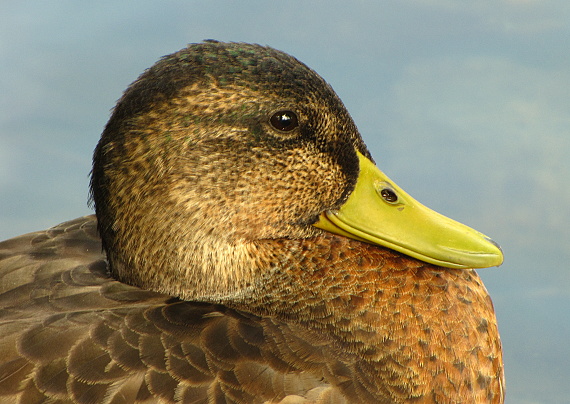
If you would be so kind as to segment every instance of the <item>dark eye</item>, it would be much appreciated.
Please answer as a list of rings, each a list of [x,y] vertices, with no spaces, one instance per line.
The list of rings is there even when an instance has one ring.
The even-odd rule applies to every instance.
[[[282,110],[284,111],[279,111],[273,114],[270,119],[270,123],[275,129],[286,132],[291,131],[297,127],[298,127],[298,120],[297,116],[293,111],[287,110]]]

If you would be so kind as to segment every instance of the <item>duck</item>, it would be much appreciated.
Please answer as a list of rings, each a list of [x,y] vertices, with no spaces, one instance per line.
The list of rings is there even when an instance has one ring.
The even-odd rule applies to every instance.
[[[492,300],[475,269],[501,265],[504,255],[496,242],[481,233],[433,211],[413,199],[378,168],[343,103],[324,79],[293,56],[263,45],[206,40],[162,58],[129,86],[117,103],[94,151],[90,188],[96,213],[0,243],[0,402],[19,403],[503,403],[505,382],[501,343]]]

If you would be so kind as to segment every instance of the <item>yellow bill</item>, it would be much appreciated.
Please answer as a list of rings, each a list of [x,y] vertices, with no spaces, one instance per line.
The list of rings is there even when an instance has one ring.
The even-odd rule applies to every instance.
[[[483,234],[460,223],[441,215],[419,203],[397,186],[367,158],[357,151],[360,163],[360,173],[354,190],[344,204],[337,210],[323,212],[315,226],[327,231],[362,241],[387,247],[423,261],[440,266],[452,268],[483,268],[503,264],[503,254],[498,244]]]

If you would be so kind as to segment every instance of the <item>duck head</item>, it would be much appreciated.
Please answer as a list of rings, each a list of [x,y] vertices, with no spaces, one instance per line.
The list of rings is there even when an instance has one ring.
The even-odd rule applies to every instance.
[[[188,299],[220,300],[241,293],[259,279],[259,275],[279,267],[279,256],[263,246],[267,240],[319,238],[325,231],[390,248],[433,264],[455,268],[499,266],[503,256],[497,245],[481,233],[437,214],[412,199],[376,167],[351,117],[331,87],[316,73],[294,58],[274,49],[257,45],[208,41],[193,45],[163,58],[139,77],[125,92],[115,108],[95,151],[91,187],[100,232],[112,275],[126,283]]]

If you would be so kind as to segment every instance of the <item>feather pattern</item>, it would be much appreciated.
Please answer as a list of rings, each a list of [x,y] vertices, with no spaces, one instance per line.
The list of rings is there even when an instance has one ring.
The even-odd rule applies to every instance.
[[[475,273],[460,271],[449,277],[449,271],[421,263],[411,272],[409,259],[387,250],[378,249],[378,255],[360,263],[363,268],[381,261],[401,275],[382,279],[367,272],[368,284],[355,279],[348,297],[335,290],[343,283],[328,285],[330,299],[301,303],[287,316],[253,314],[249,311],[237,310],[221,305],[185,301],[120,283],[110,277],[97,235],[95,217],[89,216],[65,223],[47,231],[30,234],[0,243],[2,276],[0,346],[3,363],[0,367],[0,398],[5,402],[142,403],[146,402],[183,403],[234,402],[238,403],[365,402],[403,402],[417,395],[417,402],[445,403],[454,388],[464,396],[462,402],[500,402],[501,381],[500,342],[491,338],[496,331],[491,303]],[[306,305],[321,318],[300,319],[299,313],[308,311]],[[429,378],[422,387],[415,381],[420,373]],[[472,366],[480,362],[488,362],[490,371]],[[451,382],[456,377],[466,381],[458,386]],[[337,258],[342,265],[351,258]],[[276,302],[286,298],[284,294],[276,297]]]

